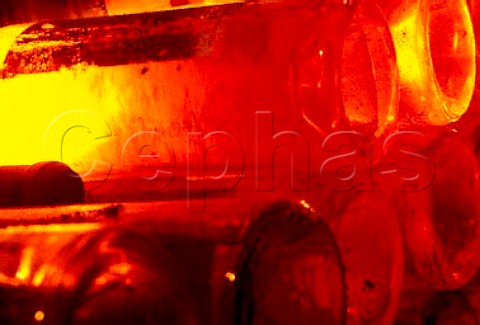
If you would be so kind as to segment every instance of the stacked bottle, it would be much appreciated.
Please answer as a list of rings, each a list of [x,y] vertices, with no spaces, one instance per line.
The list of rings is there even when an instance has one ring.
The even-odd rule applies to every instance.
[[[0,229],[0,299],[1,321],[5,324],[32,324],[44,322],[50,324],[102,324],[115,322],[121,324],[260,324],[266,322],[278,324],[290,324],[294,319],[306,325],[315,322],[344,325],[347,313],[344,272],[337,245],[331,232],[315,213],[303,205],[283,201],[272,204],[257,217],[238,223],[233,230],[239,236],[232,236],[231,221],[222,226],[214,223],[212,215],[197,215],[202,221],[189,232],[179,226],[187,224],[176,212],[182,212],[183,204],[127,204],[117,215],[116,223],[108,223],[85,219],[82,223],[33,225]],[[38,214],[68,214],[60,208],[57,212],[37,210]],[[158,211],[172,212],[172,216],[158,215]],[[221,213],[225,210],[215,209],[211,213]],[[249,206],[250,211],[256,211],[255,207]],[[222,238],[221,232],[229,235]]]
[[[361,131],[365,137],[380,139],[397,126],[406,136],[419,136],[426,143],[399,143],[381,148],[389,160],[376,159],[375,169],[386,178],[373,184],[381,188],[367,193],[333,193],[333,200],[319,194],[319,188],[307,195],[315,200],[302,206],[284,202],[269,207],[248,228],[239,262],[239,271],[226,273],[226,279],[237,284],[231,307],[237,324],[346,323],[386,324],[405,319],[431,319],[425,307],[457,299],[443,291],[460,289],[473,279],[479,265],[478,166],[471,150],[453,133],[425,127],[429,125],[444,125],[459,119],[467,108],[473,91],[474,61],[472,28],[464,1],[410,1],[403,5],[381,2],[379,7],[365,0],[352,5],[347,1],[318,1],[306,6],[287,1],[216,6],[178,11],[72,21],[48,21],[32,25],[18,35],[2,57],[0,103],[14,107],[20,115],[41,111],[35,123],[43,136],[26,140],[35,160],[41,137],[47,146],[60,118],[68,117],[59,130],[63,146],[66,132],[77,126],[100,132],[95,139],[114,135],[113,143],[76,158],[74,166],[89,170],[91,162],[99,159],[123,168],[159,168],[156,162],[146,166],[137,161],[146,154],[126,150],[140,130],[167,140],[150,152],[150,156],[165,158],[168,165],[186,167],[179,175],[187,189],[193,180],[205,180],[205,150],[216,146],[209,142],[216,135],[226,136],[228,149],[239,143],[245,150],[227,162],[236,168],[230,178],[256,175],[253,167],[259,167],[255,154],[261,129],[253,120],[275,115],[279,125],[268,119],[271,142],[286,135],[297,139],[303,135],[321,145],[331,131]],[[52,317],[54,322],[102,323],[121,308],[121,320],[201,324],[209,320],[192,291],[192,286],[202,287],[185,275],[209,274],[194,267],[210,267],[210,262],[177,265],[178,260],[166,248],[167,238],[123,229],[115,229],[66,237],[50,255],[32,254],[28,247],[47,245],[49,235],[23,236],[26,267],[40,267],[26,274],[19,263],[12,287],[38,287],[47,294],[46,305],[23,312],[25,307],[12,306],[5,322],[14,322],[20,314],[33,319]],[[146,293],[147,309],[142,311],[132,291]],[[315,208],[328,204],[330,214],[316,215]],[[54,138],[51,154],[64,154]],[[77,111],[82,104],[100,118]],[[442,33],[452,35],[452,43],[442,43]],[[205,141],[187,141],[185,134],[199,137]],[[265,205],[267,193],[254,197]],[[213,165],[223,171],[224,163],[216,160]],[[315,163],[325,158],[320,153],[313,158]],[[239,209],[244,203],[240,198],[233,206]],[[1,119],[6,124],[13,109]],[[290,161],[279,169],[291,170]],[[405,309],[418,310],[420,314],[406,313]],[[64,94],[66,100],[51,101]],[[34,91],[36,96],[18,96]],[[145,278],[155,285],[147,288]],[[5,243],[12,240],[7,230]],[[407,156],[407,165],[398,165]],[[11,154],[8,159],[23,159]],[[208,242],[207,250],[216,244]]]

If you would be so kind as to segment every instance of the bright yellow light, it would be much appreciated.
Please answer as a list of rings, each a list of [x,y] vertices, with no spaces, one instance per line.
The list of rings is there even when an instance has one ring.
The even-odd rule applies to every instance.
[[[423,37],[425,32],[422,25],[417,11],[413,10],[410,10],[409,14],[406,14],[405,18],[395,24],[391,25],[391,32],[395,46],[400,75],[403,81],[410,83],[418,83],[423,81],[423,73],[422,68],[425,67],[426,62],[421,61],[423,56],[418,54],[426,50],[425,43]]]
[[[55,265],[56,264],[44,263],[40,269],[34,276],[31,284],[35,287],[39,287],[52,286],[48,283],[44,283],[45,277],[46,279],[47,274],[60,274],[62,273],[61,266]],[[70,288],[74,287],[78,280],[71,274],[62,274],[62,282],[62,286],[66,288]]]
[[[30,233],[45,233],[43,232],[52,233],[59,233],[63,234],[80,232],[81,233],[101,229],[102,225],[98,223],[80,223],[78,224],[60,224],[42,225],[20,226],[14,226],[5,228],[0,230],[0,235],[3,235],[5,233],[8,235],[13,235],[17,234],[22,235]]]
[[[307,209],[311,209],[311,205],[304,200],[301,200],[300,203],[303,207]]]
[[[81,172],[89,170],[96,152],[95,147],[102,141],[98,138],[111,136],[111,131],[104,117],[114,116],[119,106],[114,86],[101,74],[90,69],[78,68],[74,70],[66,70],[58,72],[30,75],[20,75],[12,79],[0,80],[0,105],[1,109],[0,118],[0,165],[30,165],[40,161],[51,160],[64,161]]]
[[[37,311],[34,316],[34,319],[38,322],[42,322],[45,318],[45,313],[42,311]]]
[[[32,285],[35,287],[40,287],[42,284],[46,276],[46,274],[51,267],[53,267],[48,263],[44,263],[46,264],[43,264],[39,271],[35,274],[32,281]]]
[[[231,272],[227,272],[225,276],[228,281],[233,282],[236,280],[236,276],[235,274]]]
[[[119,277],[117,276],[125,277],[130,273],[132,269],[132,265],[128,263],[121,263],[110,266],[108,272],[105,273],[96,278],[94,282],[95,286],[103,286],[109,282],[114,280]],[[126,278],[125,283],[131,283],[131,279],[127,279]]]
[[[121,15],[126,14],[146,12],[157,11],[171,7],[169,0],[139,0],[135,1],[127,0],[105,0],[107,10],[110,15]]]
[[[120,15],[137,13],[161,11],[172,10],[177,10],[181,8],[190,8],[235,3],[239,3],[246,2],[243,0],[216,0],[194,1],[190,4],[179,6],[172,6],[170,0],[139,0],[135,1],[127,0],[105,0],[107,10],[110,15]]]
[[[0,165],[29,165],[42,161],[60,161],[65,163],[84,178],[91,176],[88,180],[105,179],[104,176],[130,172],[140,164],[158,166],[158,161],[154,159],[147,161],[139,157],[139,149],[147,145],[152,145],[155,155],[170,162],[173,148],[178,159],[186,160],[186,145],[185,136],[189,130],[182,129],[186,114],[200,114],[206,100],[204,76],[198,73],[198,68],[193,62],[169,61],[123,66],[103,67],[79,65],[61,71],[35,74],[21,74],[9,79],[0,80]],[[155,131],[155,141],[139,144],[146,137],[136,137],[140,132]],[[195,96],[185,96],[185,89],[189,89]]]
[[[401,86],[401,97],[406,109],[411,111],[407,115],[420,117],[425,122],[432,125],[445,125],[459,119],[468,109],[473,94],[475,79],[475,44],[472,23],[465,2],[457,1],[447,1],[441,9],[429,11],[416,2],[408,3],[394,14],[390,26],[396,52]]]
[[[2,69],[7,55],[11,46],[15,43],[16,37],[29,27],[29,25],[14,25],[12,26],[5,27],[0,30],[0,69]]]
[[[27,280],[30,275],[32,270],[31,270],[33,258],[35,252],[33,248],[29,247],[28,247],[23,250],[21,258],[20,264],[16,273],[16,278],[23,281]]]
[[[391,113],[390,112],[387,116],[387,120],[388,122],[392,122],[395,121],[396,117],[395,114]]]

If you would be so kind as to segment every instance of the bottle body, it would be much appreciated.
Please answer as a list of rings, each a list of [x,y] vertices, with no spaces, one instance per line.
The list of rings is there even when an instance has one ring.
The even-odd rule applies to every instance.
[[[148,324],[165,322],[171,324],[249,324],[268,320],[286,324],[294,318],[307,324],[317,320],[326,320],[330,323],[344,324],[346,310],[342,263],[333,237],[327,226],[298,203],[272,201],[269,210],[247,201],[243,205],[244,210],[225,217],[224,208],[232,204],[220,201],[209,213],[198,214],[194,223],[185,214],[182,202],[158,203],[130,203],[112,211],[113,207],[97,206],[82,206],[75,209],[64,208],[29,211],[36,217],[29,224],[0,228],[0,307],[5,324],[32,324],[43,321],[53,324],[100,324],[113,320],[126,324]],[[78,215],[80,208],[84,215],[75,222],[58,222]],[[278,217],[282,215],[291,217],[281,226]],[[46,216],[51,216],[50,223],[37,224]],[[273,306],[277,303],[285,307],[280,311]],[[275,213],[275,218],[264,218],[270,212]],[[12,213],[0,212],[2,219]],[[283,259],[287,250],[291,259]],[[24,210],[15,210],[20,214],[25,214]],[[286,294],[280,300],[278,293]],[[252,235],[258,239],[251,243]],[[293,304],[285,304],[285,298]]]
[[[318,174],[318,170],[330,153],[323,143],[327,136],[354,129],[366,136],[384,133],[394,119],[396,108],[396,73],[391,41],[379,11],[368,7],[349,8],[340,3],[330,8],[317,1],[308,5],[286,2],[237,4],[192,8],[166,12],[71,21],[46,22],[28,27],[16,38],[6,52],[2,70],[1,105],[16,107],[15,113],[4,117],[4,124],[10,124],[28,112],[36,117],[24,121],[24,127],[35,130],[35,137],[17,137],[12,129],[10,134],[22,144],[4,148],[8,158],[0,162],[6,165],[46,159],[65,161],[86,180],[107,187],[109,179],[142,175],[136,180],[157,179],[156,189],[202,186],[209,182],[225,188],[244,178],[259,182],[261,188],[270,187],[273,159],[280,174],[290,175],[292,159],[276,159],[277,147],[284,146],[294,151],[294,179],[293,190],[308,188],[309,173]],[[362,68],[362,91],[370,100],[356,100],[356,48],[361,48],[361,62],[375,61],[375,65]],[[315,101],[309,108],[298,106],[292,96],[304,102],[310,95],[297,92],[307,80],[314,93],[321,84],[320,95],[326,102]],[[326,41],[333,50],[318,50],[314,45],[329,26],[335,26],[339,31]],[[313,55],[335,60],[335,72],[304,57]],[[326,121],[328,127],[320,131],[313,119]],[[342,122],[332,129],[338,111],[342,110]],[[29,148],[29,157],[19,155],[18,147]],[[362,106],[369,117],[363,120],[356,108]],[[300,81],[309,70],[313,72],[312,79]],[[374,79],[374,71],[382,71],[382,81]],[[344,69],[342,83],[336,76]]]

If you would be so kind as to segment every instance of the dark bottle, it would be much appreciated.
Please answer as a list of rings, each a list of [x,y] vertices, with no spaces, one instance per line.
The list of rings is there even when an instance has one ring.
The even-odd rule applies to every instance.
[[[49,324],[151,324],[230,325],[235,322],[235,295],[237,284],[242,278],[237,268],[245,231],[251,220],[250,216],[259,214],[262,207],[247,200],[239,201],[217,200],[206,213],[188,214],[185,209],[185,202],[168,202],[128,203],[120,205],[89,205],[34,209],[0,210],[0,324],[33,324],[40,321]],[[342,277],[340,262],[325,226],[319,224],[315,234],[325,235],[326,256],[332,261],[318,263],[333,266],[328,280],[340,281]],[[321,303],[335,302],[343,297],[342,284],[339,289],[331,287],[332,298]],[[329,282],[323,282],[321,268],[318,272],[318,281],[330,286]],[[293,273],[299,281],[304,281],[303,274]],[[316,264],[318,253],[312,257],[311,263]],[[308,262],[304,269],[311,269]]]
[[[0,206],[5,207],[34,206],[77,204],[84,202],[84,186],[81,177],[70,169],[67,165],[57,162],[44,162],[29,166],[4,166],[0,167]]]
[[[188,325],[199,324],[192,295],[189,291],[184,269],[178,266],[176,259],[169,247],[150,234],[133,227],[103,228],[97,224],[71,224],[63,226],[61,232],[55,231],[58,226],[30,227],[13,230],[0,232],[2,262],[0,266],[2,276],[0,290],[0,320],[2,324],[124,324],[159,324]]]
[[[265,210],[259,218],[251,224],[245,238],[244,253],[245,258],[238,274],[237,313],[236,324],[344,324],[346,315],[345,288],[343,268],[335,241],[327,226],[323,223],[311,212],[286,202],[276,204]]]

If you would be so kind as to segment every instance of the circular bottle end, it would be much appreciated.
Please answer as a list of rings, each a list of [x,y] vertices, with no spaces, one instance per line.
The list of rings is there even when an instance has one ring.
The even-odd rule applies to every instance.
[[[384,1],[379,4],[388,11],[389,25],[393,37],[399,70],[401,95],[400,110],[404,118],[415,123],[441,126],[457,121],[468,109],[473,95],[476,73],[475,50],[475,40],[472,23],[467,5],[464,0],[446,1],[428,1],[399,2],[394,9]]]
[[[245,255],[237,283],[238,288],[237,299],[237,318],[240,324],[262,324],[266,323],[285,324],[344,324],[346,312],[345,290],[342,265],[333,236],[325,224],[312,218],[298,207],[284,201],[270,207],[252,224],[245,238]]]
[[[31,166],[26,173],[21,193],[22,197],[22,205],[31,206],[62,205],[83,203],[85,194],[83,181],[80,176],[63,163],[55,162],[43,162]]]
[[[380,191],[355,194],[346,198],[331,222],[331,226],[341,254],[345,269],[345,278],[347,289],[349,323],[356,324],[390,324],[394,319],[398,306],[404,272],[404,264],[403,243],[401,229],[394,208],[386,197]]]
[[[443,3],[433,1],[430,7],[427,32],[428,38],[428,47],[430,55],[430,63],[433,71],[434,81],[439,99],[444,104],[437,108],[443,110],[445,122],[443,122],[441,117],[432,116],[431,121],[433,125],[442,125],[457,120],[467,111],[473,95],[476,75],[476,53],[473,27],[468,8],[465,1],[447,1]]]
[[[426,158],[436,169],[435,177],[431,185],[422,191],[416,192],[403,193],[403,203],[399,204],[400,218],[404,228],[411,266],[415,269],[416,276],[420,276],[432,289],[445,290],[458,289],[471,280],[480,265],[480,258],[477,254],[480,250],[480,214],[478,200],[479,190],[477,162],[473,153],[455,134],[443,134],[433,141],[431,152],[427,154]]]
[[[398,74],[396,64],[394,47],[385,17],[378,6],[367,3],[357,3],[343,2],[348,8],[329,8],[326,4],[318,16],[313,17],[304,33],[305,37],[298,44],[291,60],[289,86],[292,104],[307,122],[320,134],[325,135],[337,130],[353,129],[371,136],[379,136],[396,120],[398,107]]]

